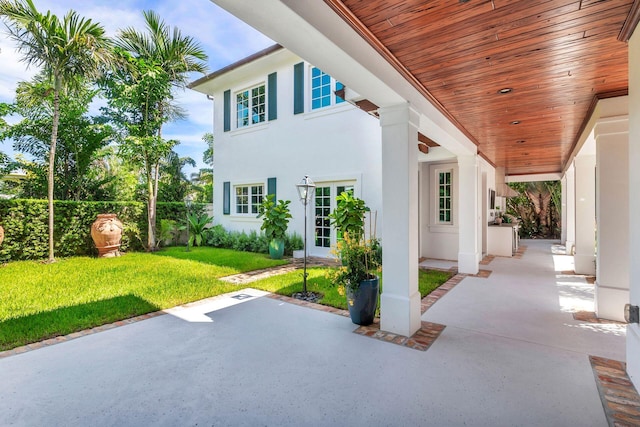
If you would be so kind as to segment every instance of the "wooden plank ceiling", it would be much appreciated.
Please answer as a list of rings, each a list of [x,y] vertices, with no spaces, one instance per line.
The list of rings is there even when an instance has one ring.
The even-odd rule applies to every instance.
[[[324,0],[478,145],[479,152],[496,166],[503,166],[508,175],[561,172],[597,99],[628,94],[627,44],[617,39],[632,8],[633,0],[437,0],[429,1],[407,0]]]

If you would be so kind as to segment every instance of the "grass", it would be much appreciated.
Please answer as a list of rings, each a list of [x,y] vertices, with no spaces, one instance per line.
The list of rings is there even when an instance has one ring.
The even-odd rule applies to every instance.
[[[347,310],[346,297],[340,293],[338,287],[333,285],[326,277],[329,268],[312,268],[308,270],[307,290],[319,293],[324,296],[318,302],[321,304],[327,305]],[[302,271],[295,271],[288,273],[270,277],[251,283],[251,287],[282,295],[290,296],[294,293],[302,290],[303,282]],[[447,272],[431,270],[420,270],[418,287],[422,298],[423,298],[449,279],[453,275]]]
[[[267,255],[204,247],[193,248],[187,254],[182,247],[174,247],[155,253],[130,253],[118,258],[104,259],[81,257],[62,259],[52,264],[24,261],[13,262],[0,266],[0,351],[136,316],[236,290],[238,286],[218,279],[225,276],[285,264],[284,260],[270,260]],[[327,268],[313,268],[308,270],[308,290],[323,294],[322,304],[346,309],[346,299],[326,277]],[[252,282],[249,286],[271,292],[286,295],[302,290],[302,271],[297,271]],[[420,271],[419,286],[422,297],[450,278],[449,273]]]
[[[170,248],[156,254],[140,253],[130,253],[118,258],[106,259],[79,257],[59,260],[53,264],[24,261],[8,263],[0,269],[0,351],[52,337],[69,333],[224,293],[237,290],[237,286],[218,280],[218,278],[237,273],[284,264],[284,260],[271,260],[266,255],[211,248],[194,248],[187,254],[183,248]]]

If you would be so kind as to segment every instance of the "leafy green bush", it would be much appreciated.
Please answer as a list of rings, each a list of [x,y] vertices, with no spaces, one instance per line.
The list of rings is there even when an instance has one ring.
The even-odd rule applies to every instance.
[[[206,230],[209,228],[209,223],[214,219],[204,214],[190,214],[188,217],[189,222],[188,226],[189,226],[190,235],[189,240],[189,245],[194,246],[201,246],[205,239]]]
[[[292,203],[288,200],[280,200],[276,202],[274,194],[270,194],[265,197],[262,203],[259,207],[259,213],[258,218],[263,218],[263,222],[261,228],[269,240],[285,240],[289,219],[293,217],[290,213],[289,203]]]
[[[258,234],[255,230],[248,233],[243,232],[233,231],[227,231],[221,225],[217,225],[207,230],[206,243],[208,246],[260,253],[268,253],[269,239],[263,234]],[[296,232],[291,235],[285,235],[285,255],[292,255],[293,250],[298,250],[303,249],[303,240]]]
[[[96,202],[54,201],[54,243],[56,256],[65,257],[83,255],[96,255],[97,251],[91,238],[90,228],[99,213],[115,213],[124,225],[121,250],[126,251],[143,250],[146,239],[147,221],[147,213],[146,204],[141,202]],[[45,258],[48,253],[48,213],[46,200],[10,199],[12,200],[0,200],[0,223],[5,231],[5,239],[0,248],[0,261],[19,260],[31,260]],[[183,223],[186,218],[186,211],[183,203],[158,203],[157,213],[158,223],[163,219],[168,219]],[[192,210],[203,211],[203,205],[192,206]]]

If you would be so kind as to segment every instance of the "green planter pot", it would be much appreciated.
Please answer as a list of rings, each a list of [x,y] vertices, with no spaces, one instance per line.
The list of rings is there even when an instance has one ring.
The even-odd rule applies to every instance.
[[[274,259],[281,259],[283,256],[285,243],[283,239],[273,239],[270,241],[269,248],[269,253],[271,258]]]
[[[351,319],[354,324],[366,326],[372,324],[374,319],[378,301],[379,287],[379,277],[360,282],[359,288],[353,292],[348,286],[346,290],[348,308]]]

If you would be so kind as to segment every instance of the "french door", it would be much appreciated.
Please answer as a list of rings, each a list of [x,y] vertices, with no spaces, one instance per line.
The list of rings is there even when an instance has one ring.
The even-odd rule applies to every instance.
[[[331,256],[330,251],[332,246],[336,245],[336,231],[332,228],[329,216],[336,206],[336,197],[343,192],[354,192],[354,182],[340,182],[338,183],[321,183],[317,184],[315,193],[314,232],[314,240],[311,246],[311,255],[323,257],[327,257]]]

